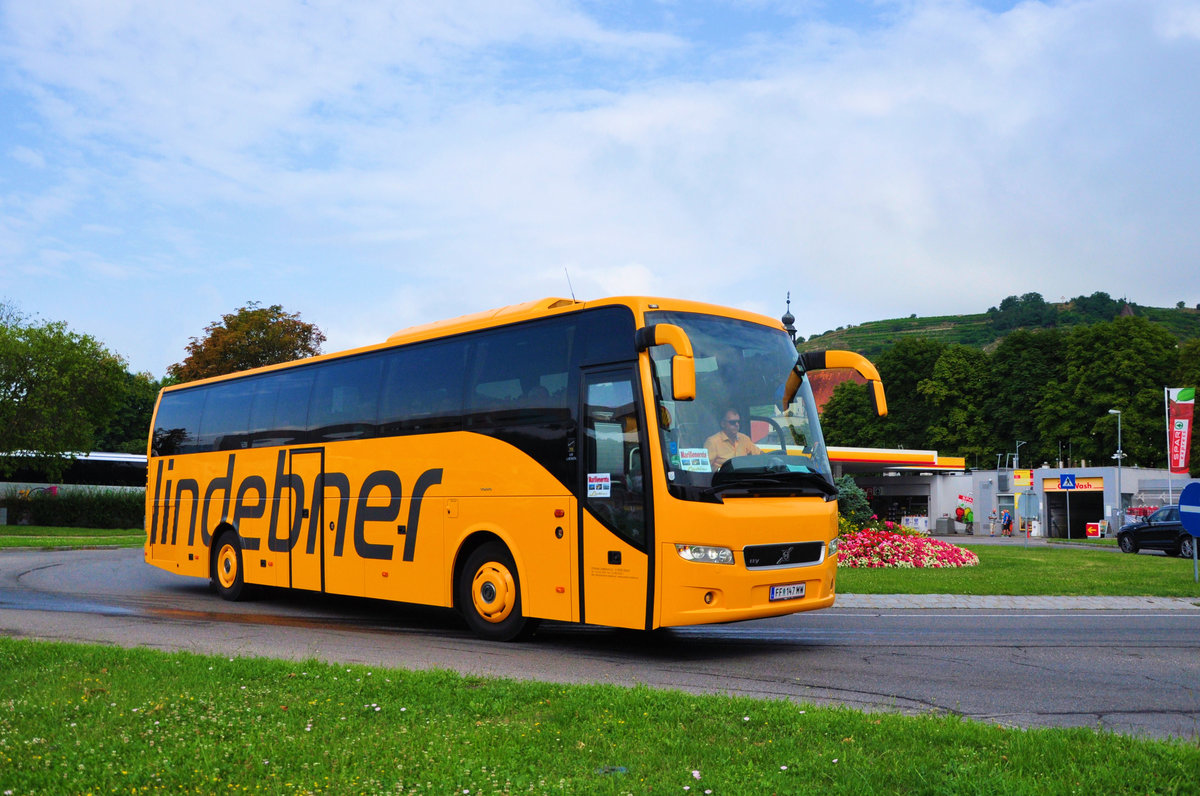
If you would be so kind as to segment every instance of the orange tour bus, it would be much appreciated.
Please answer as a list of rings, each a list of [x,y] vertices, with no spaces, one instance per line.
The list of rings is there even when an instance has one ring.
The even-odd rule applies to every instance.
[[[829,367],[851,367],[867,379],[879,414],[887,411],[877,370],[857,353],[832,351],[799,354],[779,322],[753,313],[688,301],[621,296],[597,301],[547,299],[405,329],[382,344],[165,388],[157,402],[149,440],[145,561],[177,574],[208,578],[221,597],[236,601],[252,586],[270,586],[456,608],[475,634],[500,641],[528,635],[541,619],[640,629],[746,620],[827,607],[835,601],[836,491],[806,371]],[[730,459],[716,462],[718,435],[727,431]]]

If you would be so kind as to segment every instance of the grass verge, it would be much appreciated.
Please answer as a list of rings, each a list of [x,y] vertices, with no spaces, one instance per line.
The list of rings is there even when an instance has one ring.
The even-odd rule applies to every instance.
[[[141,547],[146,539],[144,529],[109,529],[12,525],[1,525],[0,530],[0,549],[9,548],[74,548],[103,546],[126,547]]]
[[[838,568],[837,590],[842,593],[881,594],[1047,595],[1072,596],[1154,596],[1200,598],[1200,586],[1194,582],[1192,560],[1151,554],[1128,555],[1102,550],[1049,548],[1039,544],[1026,547],[1017,542],[1011,546],[966,544],[980,559],[979,566],[947,569]]]
[[[1009,794],[1194,792],[1200,751],[1194,742],[1131,739],[1085,729],[1012,730],[951,717],[910,717],[737,698],[608,686],[569,686],[482,679],[452,674],[234,658],[0,639],[0,792],[27,793],[458,793],[787,793],[860,794],[866,792]]]

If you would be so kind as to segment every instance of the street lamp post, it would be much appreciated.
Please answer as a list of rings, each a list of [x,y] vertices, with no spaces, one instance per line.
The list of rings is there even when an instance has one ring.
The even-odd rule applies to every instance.
[[[1123,501],[1121,481],[1121,472],[1123,455],[1122,444],[1122,425],[1121,410],[1111,409],[1107,413],[1111,415],[1116,415],[1118,423],[1118,445],[1116,453],[1113,457],[1117,460],[1117,528],[1118,530],[1123,523]]]

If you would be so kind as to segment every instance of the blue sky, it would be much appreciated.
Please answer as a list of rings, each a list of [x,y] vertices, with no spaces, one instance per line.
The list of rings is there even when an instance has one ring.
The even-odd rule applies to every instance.
[[[1200,4],[1193,0],[1073,0],[1061,2],[940,0],[663,2],[526,0],[390,4],[333,0],[185,3],[0,0],[0,297],[23,312],[93,334],[137,369],[160,377],[204,326],[251,300],[281,305],[326,331],[329,351],[375,342],[408,325],[568,291],[567,272],[578,298],[637,293],[695,298],[780,316],[788,290],[801,335],[881,318],[983,311],[1008,295],[1037,291],[1050,300],[1101,291],[1150,306],[1200,303]]]

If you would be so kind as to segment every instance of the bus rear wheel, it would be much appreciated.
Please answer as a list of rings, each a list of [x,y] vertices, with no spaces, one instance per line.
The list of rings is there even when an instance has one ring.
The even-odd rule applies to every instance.
[[[228,530],[215,541],[211,579],[212,586],[224,600],[236,601],[242,598],[246,590],[243,574],[243,566],[240,546],[237,541],[236,534]]]
[[[507,548],[499,542],[488,542],[475,550],[467,558],[458,580],[458,605],[470,629],[477,635],[488,640],[507,641],[530,635],[535,625],[523,616],[519,580],[513,559]]]

